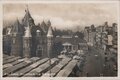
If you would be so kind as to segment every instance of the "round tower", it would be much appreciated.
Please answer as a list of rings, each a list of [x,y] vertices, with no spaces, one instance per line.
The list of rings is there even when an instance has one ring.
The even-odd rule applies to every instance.
[[[42,42],[41,31],[40,30],[36,30],[36,38],[37,42],[36,40],[37,44],[36,51],[36,56],[38,57],[42,57],[43,55],[43,49]]]
[[[27,28],[26,26],[25,36],[24,34],[23,41],[23,49],[24,57],[28,57],[27,58],[31,57],[31,54],[32,42],[31,30],[29,26]]]
[[[23,45],[22,38],[23,40],[22,35],[22,30],[21,25],[18,20],[19,19],[17,19],[11,31],[12,42],[11,45],[11,55],[18,56],[22,56],[23,54]]]
[[[46,57],[52,57],[53,53],[52,48],[53,50],[53,36],[52,27],[50,26],[48,30],[47,37],[47,54],[48,56]]]

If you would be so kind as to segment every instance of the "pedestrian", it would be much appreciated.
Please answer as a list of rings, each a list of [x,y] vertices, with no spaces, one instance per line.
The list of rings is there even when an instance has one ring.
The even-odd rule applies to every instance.
[[[101,74],[100,72],[100,76],[103,76],[102,72]]]
[[[89,76],[89,74],[90,73],[86,72],[86,75]]]

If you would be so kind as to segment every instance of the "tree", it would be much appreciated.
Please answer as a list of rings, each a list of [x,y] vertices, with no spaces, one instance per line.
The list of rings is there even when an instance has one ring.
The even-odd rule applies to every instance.
[[[62,50],[63,50],[63,46],[61,42],[58,42],[54,43],[53,47],[55,51],[54,53],[58,55],[58,53],[59,55]]]

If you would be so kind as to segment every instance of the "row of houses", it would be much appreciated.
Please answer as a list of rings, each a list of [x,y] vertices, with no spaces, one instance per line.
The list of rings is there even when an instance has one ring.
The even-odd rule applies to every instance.
[[[84,39],[87,41],[88,45],[93,46],[102,50],[105,54],[106,56],[106,53],[108,57],[109,55],[109,59],[113,59],[116,63],[117,61],[117,38],[118,40],[117,35],[117,24],[115,23],[111,24],[113,25],[108,25],[108,22],[103,23],[105,24],[95,27],[93,26],[95,25],[93,25],[86,27],[85,26],[84,33]]]

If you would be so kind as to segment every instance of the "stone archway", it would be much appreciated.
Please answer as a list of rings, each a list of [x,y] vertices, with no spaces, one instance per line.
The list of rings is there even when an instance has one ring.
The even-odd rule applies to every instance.
[[[42,57],[43,55],[43,48],[39,45],[37,46],[36,55],[38,57]]]

